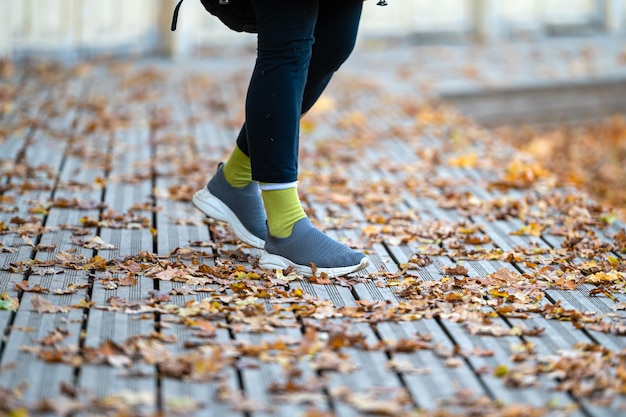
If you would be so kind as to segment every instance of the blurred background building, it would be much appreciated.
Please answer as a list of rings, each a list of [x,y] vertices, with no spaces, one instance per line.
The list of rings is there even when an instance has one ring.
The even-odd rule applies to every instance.
[[[199,48],[248,42],[254,45],[255,36],[230,32],[216,19],[207,14],[198,0],[187,0],[183,3],[176,33],[171,33],[169,27],[176,0],[0,0],[0,7],[4,21],[0,28],[0,56],[17,57],[33,54],[80,57],[103,53],[128,54],[148,54],[159,52],[174,56],[192,53]],[[411,36],[421,40],[477,38],[486,41],[573,34],[624,33],[626,25],[626,0],[389,0],[389,7],[376,7],[376,0],[368,0],[365,5],[362,38],[384,36]]]

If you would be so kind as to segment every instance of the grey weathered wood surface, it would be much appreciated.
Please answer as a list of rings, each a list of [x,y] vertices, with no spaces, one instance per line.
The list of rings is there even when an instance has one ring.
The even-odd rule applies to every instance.
[[[223,226],[210,224],[188,201],[173,201],[167,194],[184,186],[203,187],[219,161],[227,155],[241,122],[247,69],[226,72],[228,56],[209,62],[179,66],[166,62],[140,62],[130,65],[113,62],[94,63],[88,76],[69,76],[51,81],[24,71],[3,82],[17,86],[13,104],[15,111],[0,115],[10,134],[0,142],[2,163],[49,167],[52,177],[36,176],[31,180],[44,188],[20,193],[10,187],[24,179],[2,172],[2,196],[16,199],[1,205],[0,220],[8,225],[14,216],[28,217],[34,200],[46,201],[64,197],[107,204],[105,208],[53,208],[33,219],[46,228],[80,224],[81,218],[105,216],[107,210],[126,214],[135,204],[150,209],[136,212],[149,220],[151,228],[110,228],[103,224],[89,231],[116,247],[105,251],[78,247],[70,240],[71,230],[51,230],[32,237],[36,243],[57,244],[53,252],[37,252],[17,233],[0,233],[1,245],[14,250],[0,252],[0,291],[20,300],[18,311],[0,310],[0,387],[12,389],[27,381],[24,399],[30,402],[58,397],[61,382],[100,398],[126,391],[150,393],[155,400],[136,411],[146,414],[169,410],[170,401],[187,397],[204,406],[196,415],[232,415],[227,404],[216,399],[221,384],[264,407],[260,409],[244,408],[237,415],[296,415],[311,407],[340,416],[361,415],[360,411],[335,395],[344,386],[355,392],[407,392],[412,408],[431,410],[463,389],[505,403],[579,405],[576,416],[622,415],[626,400],[623,395],[608,409],[568,393],[550,391],[555,381],[544,381],[540,387],[510,388],[488,371],[502,364],[510,366],[511,347],[531,340],[539,354],[547,355],[572,348],[575,343],[598,343],[618,353],[626,346],[624,335],[578,330],[570,323],[546,319],[537,314],[527,320],[495,315],[492,321],[505,329],[517,326],[546,328],[545,333],[537,337],[515,336],[496,337],[471,334],[462,324],[439,318],[368,323],[344,318],[319,320],[289,315],[293,327],[278,328],[274,333],[234,332],[227,319],[212,319],[218,328],[211,342],[219,346],[241,343],[258,344],[279,338],[299,340],[310,326],[342,326],[351,333],[361,333],[369,345],[427,335],[440,351],[491,350],[492,356],[454,354],[455,362],[431,349],[397,353],[348,347],[342,350],[355,371],[346,373],[312,370],[307,359],[297,364],[303,380],[324,378],[326,385],[291,402],[274,396],[267,388],[285,380],[284,364],[243,358],[225,372],[222,381],[194,382],[161,376],[158,365],[141,363],[129,369],[142,375],[124,375],[129,370],[100,365],[51,364],[37,359],[21,347],[34,345],[57,327],[69,331],[61,345],[94,348],[108,341],[123,344],[128,338],[157,334],[175,340],[166,346],[171,354],[186,354],[188,342],[201,342],[187,326],[169,314],[134,315],[98,308],[71,308],[68,313],[38,314],[31,306],[32,293],[17,290],[15,286],[23,281],[52,290],[78,283],[89,285],[70,295],[39,294],[57,305],[72,306],[88,300],[105,307],[112,296],[135,302],[148,298],[153,290],[168,293],[182,284],[139,276],[137,285],[108,289],[86,271],[65,270],[62,274],[12,273],[6,267],[20,261],[54,259],[58,252],[75,250],[86,257],[98,255],[108,260],[149,251],[164,256],[182,247],[205,251],[223,262],[237,246],[218,242],[215,230]],[[449,127],[416,130],[410,138],[394,135],[397,128],[414,129],[401,99],[384,93],[385,85],[359,84],[357,79],[329,90],[335,109],[310,115],[316,127],[302,139],[302,189],[314,191],[302,199],[313,220],[335,238],[363,245],[360,230],[371,223],[370,214],[410,213],[420,223],[446,222],[479,225],[491,241],[484,247],[512,251],[532,243],[542,248],[558,248],[562,241],[552,236],[519,236],[512,234],[524,224],[518,219],[492,220],[482,214],[465,215],[460,209],[440,207],[436,199],[447,191],[436,180],[459,181],[454,190],[470,192],[477,200],[488,201],[507,195],[515,199],[524,193],[514,190],[499,193],[486,187],[499,168],[485,170],[438,165],[427,171],[418,148],[429,148],[449,152]],[[335,308],[354,307],[361,302],[382,302],[392,306],[404,301],[386,282],[386,276],[397,274],[413,255],[424,250],[420,241],[398,242],[387,240],[369,242],[367,252],[372,264],[348,285],[320,285],[304,281],[291,283],[317,299],[330,301]],[[500,261],[456,259],[447,253],[430,257],[434,263],[404,272],[428,283],[446,278],[444,267],[466,266],[470,276],[484,278],[503,267],[516,272],[527,271],[523,264]],[[612,309],[626,295],[615,294],[617,301],[601,296],[589,297],[590,285],[571,291],[550,287],[542,303],[560,303],[565,308],[611,314],[623,323],[625,312]],[[356,187],[386,187],[386,200],[375,203],[375,208],[356,202],[348,204],[325,196],[328,190],[316,190],[316,177],[334,176]],[[127,119],[124,127],[89,131],[89,125],[107,116]],[[172,295],[171,302],[179,306],[207,295]],[[624,225],[617,223],[600,232],[608,242]],[[478,154],[487,155],[491,142],[471,145]],[[393,186],[413,178],[417,189],[399,189]],[[410,363],[411,370],[389,369],[390,362]],[[319,147],[331,143],[335,153],[320,155]],[[31,118],[24,129],[10,130],[22,118]],[[73,182],[90,185],[78,190],[63,186]],[[346,119],[360,116],[365,128]],[[242,248],[255,259],[261,251]],[[445,241],[430,243],[448,251]],[[215,265],[209,256],[199,262]],[[273,303],[264,303],[269,312]],[[34,123],[44,117],[47,123]]]

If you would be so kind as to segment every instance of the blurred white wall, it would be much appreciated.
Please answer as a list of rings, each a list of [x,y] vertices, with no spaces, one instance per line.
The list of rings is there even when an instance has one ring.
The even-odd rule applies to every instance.
[[[148,53],[163,51],[171,55],[186,54],[203,45],[221,45],[233,43],[254,43],[254,35],[234,33],[223,27],[219,21],[206,13],[198,0],[186,0],[181,7],[177,31],[172,33],[168,30],[176,0],[0,0],[0,8],[4,21],[0,28],[0,56],[18,56],[30,54],[85,55],[99,53]],[[438,35],[477,36],[487,39],[505,39],[521,34],[548,35],[556,28],[606,31],[624,33],[626,25],[626,0],[390,0],[387,7],[376,7],[377,0],[370,0],[365,3],[361,33],[363,37],[416,35],[434,36]]]

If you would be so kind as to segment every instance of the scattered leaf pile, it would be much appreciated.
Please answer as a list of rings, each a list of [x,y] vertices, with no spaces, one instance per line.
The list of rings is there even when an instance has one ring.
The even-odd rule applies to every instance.
[[[617,115],[594,123],[589,123],[559,126],[548,128],[498,128],[498,135],[514,146],[533,155],[537,161],[559,177],[560,181],[580,188],[605,205],[615,210],[622,220],[626,219],[626,144],[626,121],[623,115]]]
[[[320,273],[307,280],[290,270],[265,271],[258,268],[259,251],[238,244],[226,225],[207,220],[191,209],[190,196],[210,178],[217,162],[227,155],[241,118],[247,75],[240,70],[225,74],[179,69],[96,61],[69,67],[37,60],[18,67],[5,60],[0,67],[1,158],[0,163],[0,318],[5,336],[0,348],[0,412],[15,415],[34,413],[121,415],[190,415],[208,405],[243,413],[282,411],[324,417],[345,406],[363,415],[424,416],[541,416],[573,413],[581,406],[624,408],[626,401],[626,314],[626,229],[601,205],[567,187],[539,161],[501,144],[500,139],[441,103],[403,99],[386,93],[383,86],[356,78],[335,86],[303,120],[300,190],[306,210],[313,222],[336,238],[369,254],[373,264],[368,270],[336,280]],[[534,407],[505,402],[492,393],[450,387],[495,386],[515,396],[518,388],[528,388],[544,405]],[[44,372],[68,376],[58,387],[42,387],[22,369],[33,361]],[[97,397],[86,369],[115,373],[119,382]],[[124,390],[143,377],[159,381],[160,391]],[[448,386],[432,382],[442,374],[451,376]],[[36,387],[50,396],[32,399]],[[195,395],[176,396],[179,388]]]

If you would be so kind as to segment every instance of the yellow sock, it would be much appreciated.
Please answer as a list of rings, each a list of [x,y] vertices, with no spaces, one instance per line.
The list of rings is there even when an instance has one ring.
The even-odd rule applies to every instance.
[[[275,190],[262,190],[262,197],[267,217],[268,227],[270,235],[274,237],[283,238],[289,237],[292,232],[294,224],[299,220],[306,217],[304,210],[301,205],[298,195],[296,186],[290,188]]]
[[[223,173],[228,183],[235,188],[242,188],[248,185],[252,180],[250,158],[236,145],[229,158],[223,167]]]

